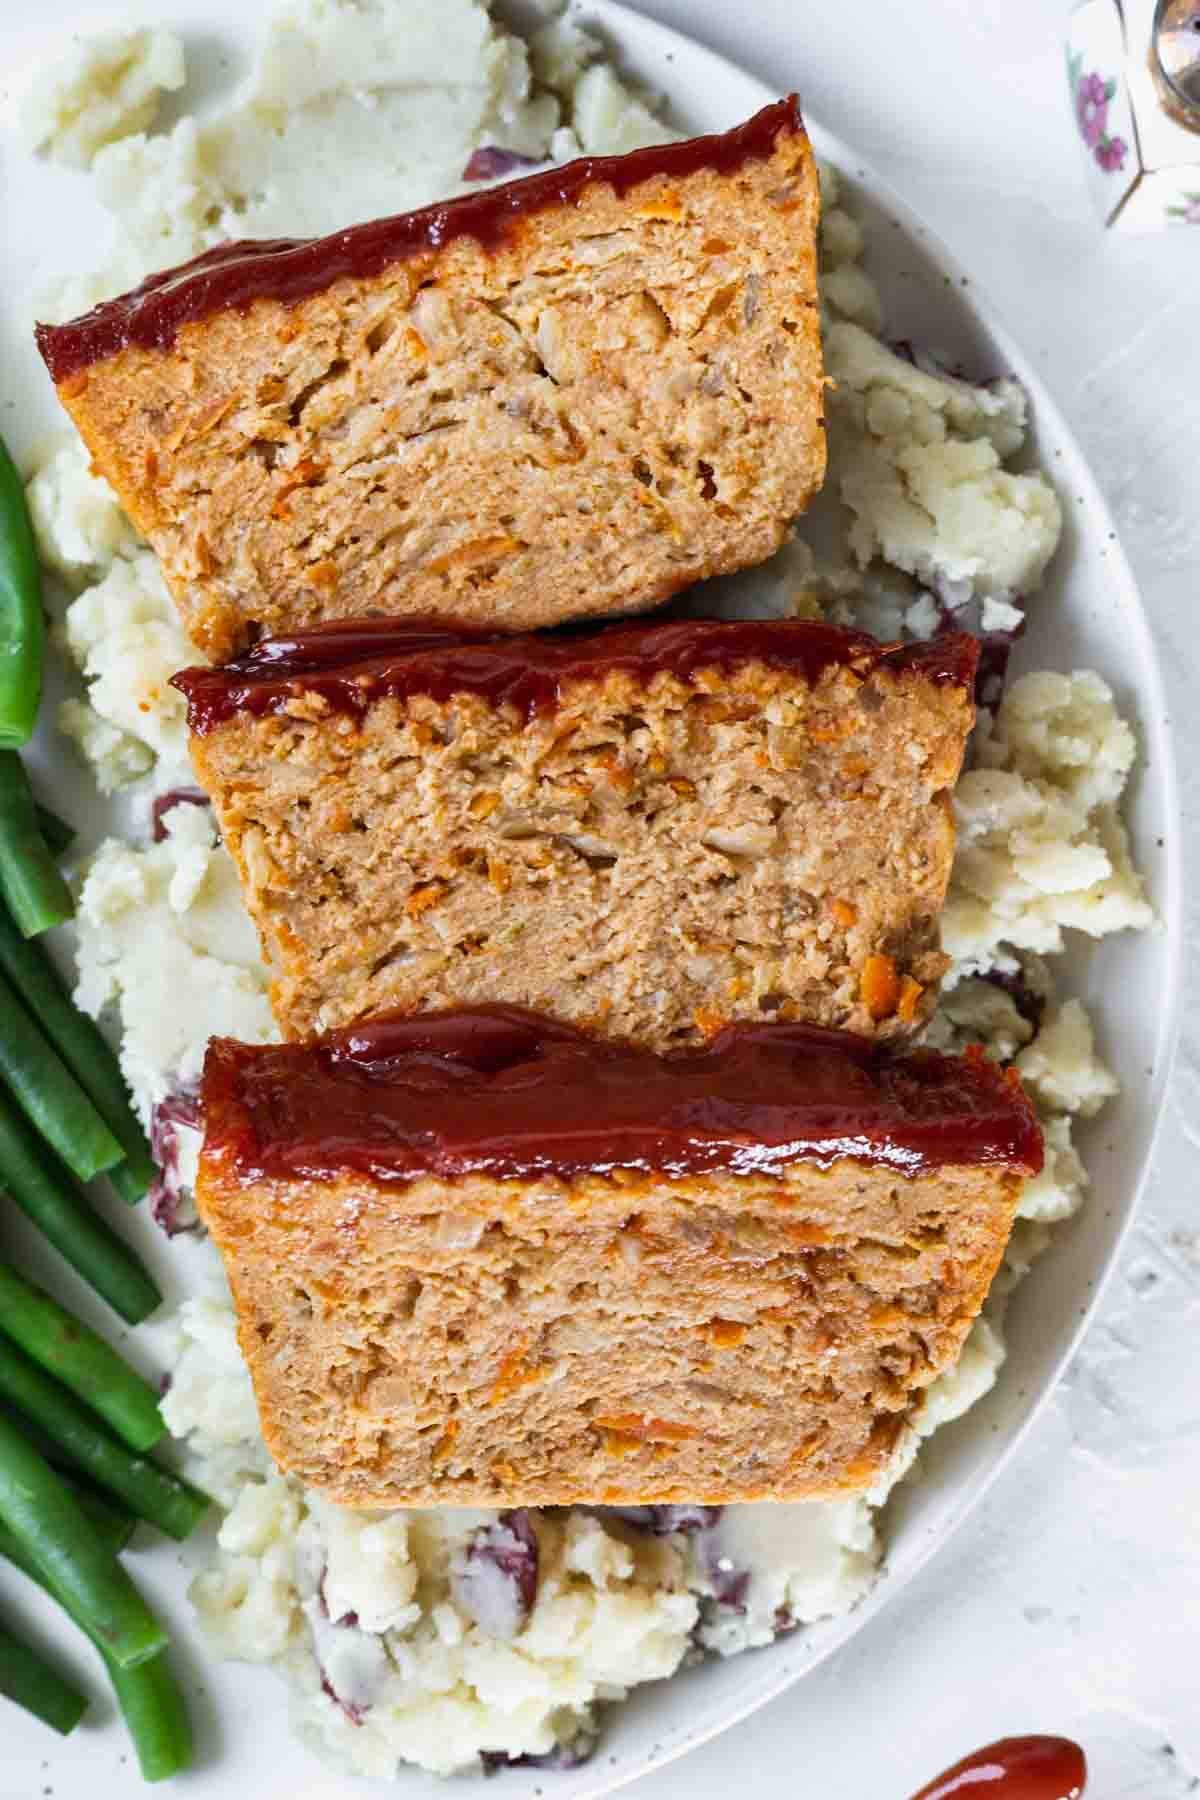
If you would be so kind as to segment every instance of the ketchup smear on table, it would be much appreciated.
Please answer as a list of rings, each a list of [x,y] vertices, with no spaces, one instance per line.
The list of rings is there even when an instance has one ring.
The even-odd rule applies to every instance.
[[[919,1791],[912,1800],[1078,1800],[1086,1787],[1087,1769],[1085,1753],[1077,1743],[1061,1737],[1032,1735],[1002,1739],[966,1757]]]

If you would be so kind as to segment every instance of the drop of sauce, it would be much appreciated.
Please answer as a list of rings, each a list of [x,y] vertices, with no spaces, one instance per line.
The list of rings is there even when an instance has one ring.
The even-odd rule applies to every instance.
[[[912,1800],[1076,1800],[1084,1793],[1087,1775],[1086,1757],[1081,1747],[1067,1738],[1033,1735],[1002,1739],[966,1757],[920,1790]]]

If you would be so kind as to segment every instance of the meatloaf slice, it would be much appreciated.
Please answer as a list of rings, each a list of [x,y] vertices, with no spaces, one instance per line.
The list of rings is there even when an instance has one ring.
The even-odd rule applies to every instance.
[[[228,1270],[266,1439],[277,1464],[346,1506],[786,1501],[866,1488],[882,1472],[931,1380],[954,1362],[1002,1255],[1023,1181],[1041,1166],[1041,1133],[1015,1075],[975,1057],[898,1056],[856,1037],[776,1024],[733,1025],[707,1048],[663,1058],[512,1008],[380,1020],[303,1045],[258,1047],[214,1039],[203,1076],[206,1133],[196,1197]]]
[[[787,100],[727,134],[569,165],[423,211],[352,228],[326,240],[225,245],[62,328],[39,328],[39,344],[62,399],[102,471],[157,552],[192,639],[215,660],[228,656],[256,635],[365,614],[422,614],[517,631],[583,616],[642,610],[705,576],[765,560],[821,483],[824,470],[823,389],[815,289],[816,173],[797,104]]]
[[[899,651],[860,634],[807,622],[688,620],[486,641],[409,628],[334,628],[262,644],[238,665],[176,677],[189,698],[195,770],[212,797],[274,976],[273,1005],[286,1036],[306,1035],[395,1007],[409,1010],[503,998],[663,1047],[710,1034],[731,1018],[773,1015],[887,1035],[907,1031],[930,1011],[945,964],[937,934],[954,842],[948,792],[956,782],[971,721],[975,640],[962,635]]]

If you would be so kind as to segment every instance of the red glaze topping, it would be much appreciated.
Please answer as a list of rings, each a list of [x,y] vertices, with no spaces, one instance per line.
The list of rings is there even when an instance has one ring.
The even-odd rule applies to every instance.
[[[651,620],[642,623],[507,637],[444,627],[436,623],[375,620],[321,626],[294,635],[263,640],[245,656],[221,669],[195,668],[179,672],[171,681],[188,698],[190,729],[202,735],[242,712],[259,716],[284,713],[300,694],[319,694],[333,711],[360,716],[379,699],[423,694],[441,702],[463,692],[478,694],[495,706],[510,705],[527,720],[555,708],[569,685],[621,671],[645,686],[664,671],[688,682],[704,669],[727,670],[752,661],[796,671],[811,684],[830,666],[849,665],[864,677],[877,668],[911,672],[971,690],[978,656],[978,641],[966,633],[949,633],[922,645],[887,646],[864,634],[810,621]]]
[[[37,344],[55,383],[132,345],[147,350],[169,349],[182,326],[227,309],[244,310],[261,297],[291,306],[345,278],[370,279],[397,262],[438,251],[457,237],[471,237],[490,250],[510,240],[522,217],[552,208],[576,206],[589,185],[608,184],[619,197],[654,177],[679,180],[705,169],[728,176],[749,161],[769,159],[782,132],[805,132],[796,95],[768,107],[727,133],[642,149],[622,156],[591,157],[410,213],[361,224],[319,240],[249,240],[219,245],[179,268],[150,276],[137,290],[99,305],[78,320],[59,326],[37,326]]]
[[[630,1169],[680,1175],[713,1171],[777,1174],[800,1160],[826,1167],[844,1156],[913,1176],[950,1164],[999,1165],[1034,1174],[1042,1165],[1042,1139],[1034,1112],[1016,1077],[975,1054],[955,1059],[925,1050],[900,1057],[854,1035],[783,1023],[731,1024],[703,1048],[661,1056],[631,1044],[597,1040],[567,1024],[512,1006],[483,1006],[423,1015],[387,1015],[299,1045],[255,1046],[215,1037],[208,1047],[202,1091],[208,1142],[247,1184],[263,1178],[330,1180],[354,1171],[388,1183],[432,1174],[448,1180],[474,1173],[502,1179]]]
[[[1087,1772],[1086,1758],[1081,1746],[1065,1738],[1035,1735],[1004,1739],[973,1753],[921,1790],[912,1800],[1003,1800],[1077,1800],[1085,1791]]]

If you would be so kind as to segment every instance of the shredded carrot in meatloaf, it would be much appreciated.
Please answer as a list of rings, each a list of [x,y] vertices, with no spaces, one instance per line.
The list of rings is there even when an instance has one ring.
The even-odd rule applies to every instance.
[[[861,997],[873,1020],[879,1021],[896,1013],[900,995],[900,983],[894,960],[888,955],[876,953],[869,956],[864,963],[860,984]]]
[[[639,1442],[682,1442],[702,1435],[697,1428],[681,1423],[631,1413],[594,1418],[592,1422],[594,1427],[619,1437],[626,1437]]]
[[[415,919],[431,908],[439,904],[448,891],[447,883],[439,880],[415,887],[405,903],[405,909],[411,918]]]
[[[543,1369],[529,1364],[526,1359],[532,1341],[524,1336],[502,1359],[496,1378],[488,1397],[488,1404],[494,1406],[523,1388],[534,1384],[542,1379]]]
[[[446,1460],[451,1453],[459,1431],[459,1424],[457,1420],[452,1419],[447,1422],[442,1435],[431,1452],[431,1461],[435,1466]]]
[[[924,991],[923,985],[907,975],[902,979],[896,1010],[897,1017],[907,1024],[915,1020],[919,1001]]]

